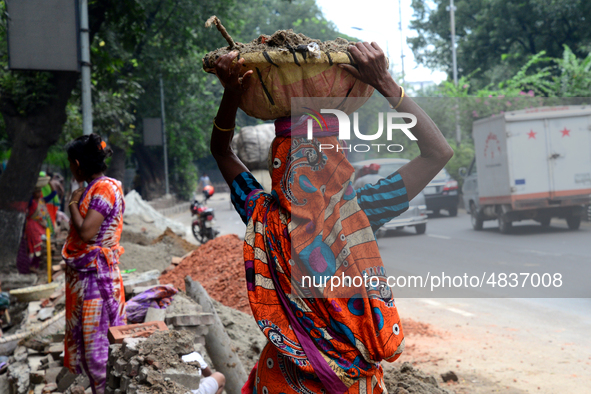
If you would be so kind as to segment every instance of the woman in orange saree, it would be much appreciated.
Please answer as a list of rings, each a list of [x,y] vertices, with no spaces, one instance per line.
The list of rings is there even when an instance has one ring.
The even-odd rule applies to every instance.
[[[390,288],[385,283],[385,272],[373,233],[383,224],[404,211],[409,201],[431,180],[450,158],[453,152],[437,128],[424,112],[408,98],[402,101],[402,91],[388,74],[384,54],[375,44],[359,43],[349,49],[358,67],[347,69],[356,77],[378,89],[392,104],[416,115],[420,124],[413,130],[418,139],[421,156],[380,182],[357,190],[352,187],[354,172],[341,150],[320,151],[320,143],[338,145],[336,119],[327,118],[326,130],[315,129],[312,141],[305,138],[305,118],[293,123],[288,118],[275,121],[276,135],[269,158],[273,189],[267,194],[230,149],[234,120],[242,90],[249,88],[250,72],[241,74],[242,59],[232,65],[236,52],[217,59],[216,72],[226,89],[213,128],[211,149],[221,171],[231,188],[234,206],[247,225],[244,248],[245,270],[249,300],[257,324],[269,341],[242,392],[274,393],[381,393],[386,391],[380,362],[397,360],[405,346],[399,317]],[[325,285],[306,286],[305,276],[318,280],[343,275],[353,278],[369,278],[364,285],[334,290]]]

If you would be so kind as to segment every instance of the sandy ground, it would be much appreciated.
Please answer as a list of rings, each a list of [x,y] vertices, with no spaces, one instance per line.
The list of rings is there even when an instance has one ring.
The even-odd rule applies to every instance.
[[[561,324],[561,316],[548,316],[546,321],[525,317],[531,321],[529,325],[507,313],[503,317],[503,310],[509,311],[516,300],[492,300],[480,301],[479,308],[474,308],[472,300],[432,300],[402,299],[398,301],[401,315],[432,324],[435,336],[407,336],[407,347],[400,361],[409,361],[426,372],[438,375],[449,370],[454,371],[460,379],[459,384],[450,387],[458,393],[586,393],[591,392],[591,353],[588,343],[566,342],[571,327]]]

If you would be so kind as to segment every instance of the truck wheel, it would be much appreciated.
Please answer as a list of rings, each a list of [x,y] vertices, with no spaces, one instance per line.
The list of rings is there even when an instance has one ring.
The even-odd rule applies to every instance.
[[[511,232],[512,226],[512,222],[508,220],[508,218],[504,215],[503,214],[499,214],[498,219],[498,224],[500,233],[505,234],[507,234]]]
[[[456,217],[458,212],[458,208],[457,207],[453,207],[448,209],[448,213],[450,217]]]
[[[479,231],[483,229],[483,220],[477,211],[476,207],[475,207],[474,203],[470,203],[471,223],[474,230]]]
[[[539,221],[542,227],[547,227],[549,226],[551,221],[551,217],[543,217],[545,218],[541,218]]]
[[[568,227],[571,230],[578,230],[580,226],[581,222],[581,216],[570,216],[566,218],[566,219]]]
[[[426,223],[421,224],[415,225],[415,229],[416,233],[420,235],[420,234],[424,234],[426,231]]]

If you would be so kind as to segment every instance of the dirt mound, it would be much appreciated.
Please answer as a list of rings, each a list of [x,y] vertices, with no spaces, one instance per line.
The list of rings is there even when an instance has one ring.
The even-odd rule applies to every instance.
[[[169,283],[181,290],[185,290],[184,278],[188,275],[193,279],[199,281],[207,291],[210,297],[225,305],[246,313],[251,314],[246,287],[243,254],[243,243],[235,233],[218,237],[201,246],[188,256],[184,258],[176,268],[160,277],[160,283]]]
[[[250,315],[226,306],[214,300],[213,302],[217,313],[228,335],[232,341],[233,347],[244,366],[247,373],[249,373],[259,358],[261,352],[267,343],[267,339],[261,331],[254,318]]]
[[[152,241],[152,244],[163,243],[171,245],[177,249],[182,249],[186,253],[192,252],[198,248],[198,246],[191,243],[181,237],[173,232],[168,226],[162,234]]]
[[[310,38],[301,33],[295,33],[292,29],[276,31],[273,35],[262,35],[248,43],[236,43],[236,47],[231,49],[228,47],[223,47],[209,53],[206,57],[216,56],[215,58],[226,54],[234,50],[244,53],[249,53],[278,50],[281,49],[305,53],[309,44],[316,43],[320,51],[332,53],[335,52],[346,52],[349,45],[349,41],[343,38],[336,38],[338,39],[323,42],[321,40]]]
[[[392,370],[385,372],[384,380],[389,393],[396,394],[452,394],[452,392],[439,386],[435,377],[431,375],[428,375],[416,369],[409,363],[406,362],[398,368],[393,368]]]

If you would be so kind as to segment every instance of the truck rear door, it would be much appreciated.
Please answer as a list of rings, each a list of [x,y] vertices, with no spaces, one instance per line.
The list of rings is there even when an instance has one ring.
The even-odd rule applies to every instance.
[[[517,121],[508,122],[506,126],[508,138],[509,176],[513,196],[515,200],[538,199],[547,199],[550,188],[550,176],[547,164],[548,156],[547,137],[544,119],[529,119]]]
[[[551,199],[559,199],[566,196],[571,196],[591,193],[591,115],[561,118],[560,117],[550,118],[546,120],[548,140],[548,167],[550,178],[550,185]]]

